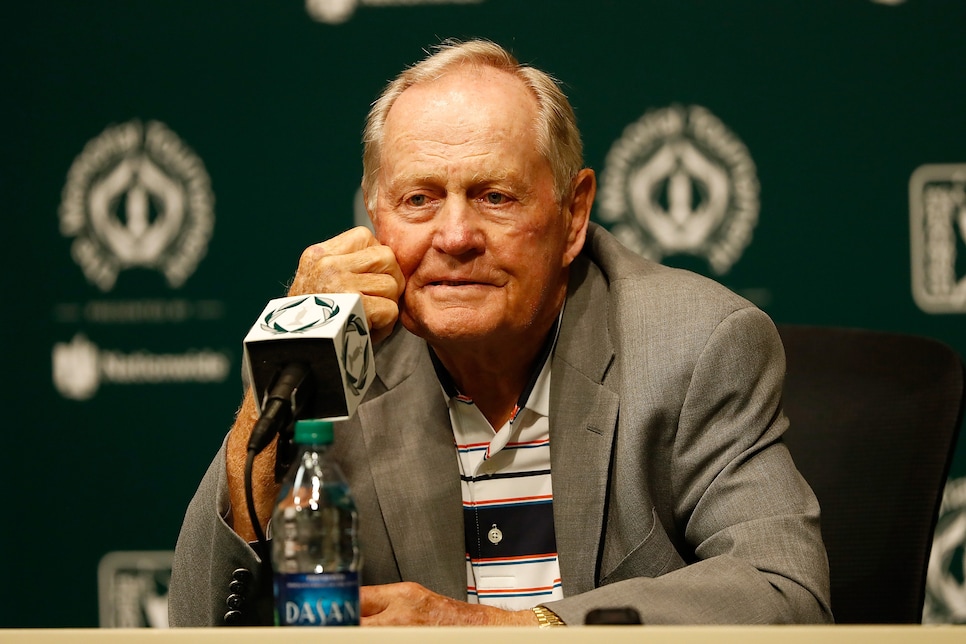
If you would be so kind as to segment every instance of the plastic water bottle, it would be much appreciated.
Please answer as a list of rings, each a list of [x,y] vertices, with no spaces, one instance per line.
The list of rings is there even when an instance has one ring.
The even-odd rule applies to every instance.
[[[358,543],[358,516],[345,476],[330,454],[333,434],[331,421],[302,420],[295,423],[295,439],[298,455],[282,484],[272,517],[272,558],[273,562],[276,624],[285,626],[359,625],[359,579],[361,559]]]

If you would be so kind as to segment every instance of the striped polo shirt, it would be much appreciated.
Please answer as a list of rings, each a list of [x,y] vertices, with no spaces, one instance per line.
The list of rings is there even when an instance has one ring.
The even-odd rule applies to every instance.
[[[437,363],[447,400],[461,476],[466,551],[467,595],[470,602],[495,606],[509,610],[520,610],[563,597],[555,542],[550,465],[549,421],[550,362],[546,359],[523,405],[513,419],[496,432],[470,398],[456,392],[441,366]]]

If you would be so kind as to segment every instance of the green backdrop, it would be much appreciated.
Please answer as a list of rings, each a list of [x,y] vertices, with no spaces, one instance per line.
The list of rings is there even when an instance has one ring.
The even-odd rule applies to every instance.
[[[955,0],[595,0],[232,0],[37,0],[6,8],[0,41],[4,128],[0,185],[3,213],[2,289],[6,305],[0,381],[7,443],[2,452],[7,557],[0,585],[0,626],[97,626],[98,563],[109,552],[172,550],[187,502],[231,423],[240,395],[241,339],[268,299],[281,295],[303,248],[353,225],[360,169],[360,129],[367,107],[388,79],[442,37],[491,37],[564,81],[584,134],[587,163],[600,172],[602,190],[594,217],[656,249],[636,215],[664,209],[693,216],[704,207],[720,224],[701,247],[733,248],[726,269],[715,271],[705,256],[671,252],[664,260],[704,272],[759,303],[776,321],[864,327],[934,336],[966,354],[965,305],[953,287],[966,273],[961,195],[966,161],[966,86],[964,79],[966,4]],[[648,165],[674,128],[674,116],[693,152],[676,180]],[[659,189],[636,203],[620,188],[622,179]],[[946,235],[915,245],[926,216]],[[960,441],[951,477],[966,477],[966,441]],[[965,594],[961,570],[947,571],[946,588]],[[927,266],[929,278],[916,294],[913,274]],[[163,570],[153,580],[163,595]]]

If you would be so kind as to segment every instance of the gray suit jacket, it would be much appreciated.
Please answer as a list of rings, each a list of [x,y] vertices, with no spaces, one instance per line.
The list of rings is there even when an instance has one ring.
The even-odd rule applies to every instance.
[[[551,363],[551,462],[556,533],[564,599],[547,605],[569,623],[579,624],[594,607],[633,606],[647,623],[777,623],[830,621],[827,559],[820,535],[818,503],[780,439],[788,423],[780,408],[785,356],[776,330],[766,314],[709,279],[649,262],[626,250],[604,230],[591,224],[585,249],[574,265],[559,339]],[[452,598],[466,599],[465,554],[459,474],[447,409],[424,342],[400,328],[376,352],[378,378],[354,418],[336,427],[335,448],[350,482],[360,513],[365,584],[413,581]],[[190,505],[177,547],[169,600],[172,625],[221,624],[233,569],[246,567],[258,576],[256,556],[220,518],[228,511],[223,452],[218,454]],[[255,621],[267,619],[268,598],[263,597]]]

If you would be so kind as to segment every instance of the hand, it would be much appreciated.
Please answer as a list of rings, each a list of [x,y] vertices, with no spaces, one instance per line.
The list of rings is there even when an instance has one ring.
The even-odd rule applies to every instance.
[[[418,584],[409,582],[361,587],[360,595],[361,626],[386,625],[483,625],[538,626],[538,620],[530,610],[508,611],[493,607],[458,601],[435,593]]]
[[[357,293],[361,295],[373,341],[378,342],[390,334],[398,317],[398,302],[405,288],[405,280],[392,250],[387,246],[380,244],[369,230],[363,227],[356,227],[326,241],[312,245],[302,252],[297,272],[289,289],[289,295],[299,295],[312,293]]]

